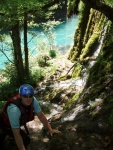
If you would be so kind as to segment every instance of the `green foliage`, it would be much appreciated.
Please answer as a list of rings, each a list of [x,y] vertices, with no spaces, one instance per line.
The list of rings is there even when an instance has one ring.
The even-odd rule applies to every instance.
[[[38,64],[41,68],[42,67],[46,66],[45,61],[42,57],[40,57],[36,60],[38,60]]]
[[[56,50],[51,50],[49,51],[49,55],[51,58],[55,58],[57,54],[56,55]]]
[[[109,123],[112,124],[113,124],[113,110],[112,110],[110,115],[108,119]]]
[[[18,90],[17,86],[15,86],[12,84],[6,81],[6,82],[1,83],[0,86],[0,101],[6,101],[13,93],[17,93],[18,91]]]
[[[46,75],[46,77],[50,77],[51,76],[55,73],[58,68],[58,66],[57,65],[53,65],[51,66],[47,68],[46,67],[46,71],[45,69],[44,71]]]
[[[17,93],[18,92],[18,88],[20,84],[19,81],[17,74],[17,73],[16,69],[14,65],[8,65],[7,64],[6,69],[4,69],[1,73],[4,80],[4,81],[0,83],[0,100],[5,100],[14,93]]]
[[[30,75],[29,75],[28,79],[25,80],[25,83],[29,83],[34,86],[36,86],[36,84],[37,82],[42,80],[43,78],[44,80],[44,75],[45,77],[43,70],[39,68],[40,69],[38,69],[34,71],[30,71]]]
[[[106,101],[110,103],[113,103],[113,91],[107,96]]]
[[[55,36],[54,32],[53,32],[55,27],[60,24],[60,21],[58,21],[52,20],[54,21],[49,21],[45,23],[42,23],[43,33],[44,33],[47,40],[49,44],[50,49],[49,50],[55,49],[54,45],[55,46],[56,45],[55,40]]]
[[[38,63],[39,66],[42,67],[48,66],[50,64],[47,62],[49,59],[50,58],[46,55],[42,54],[43,55],[39,55],[37,59]]]
[[[1,71],[1,75],[0,90],[0,101],[3,100],[5,100],[14,93],[16,93],[18,90],[17,86],[18,87],[20,85],[16,70],[14,65],[9,65],[11,64],[7,65],[5,69]]]
[[[35,17],[46,18],[46,16],[51,16],[49,15],[50,10],[49,9],[47,10],[46,8],[46,13],[43,11],[45,11],[44,7],[45,5],[50,3],[52,1],[48,0],[41,0],[43,1],[37,0],[27,0],[23,1],[19,0],[18,1],[14,0],[9,1],[7,0],[2,3],[0,3],[1,7],[0,13],[2,14],[0,18],[0,27],[3,31],[6,30],[10,31],[11,33],[11,37],[12,41],[11,45],[13,45],[13,47],[9,48],[8,46],[8,50],[12,48],[14,61],[17,62],[17,57],[19,61],[20,59],[19,63],[16,63],[16,67],[18,75],[20,78],[20,82],[23,82],[24,78],[27,78],[24,76],[28,76],[25,74],[28,74],[29,70],[29,61],[27,56],[29,55],[28,50],[27,32],[24,32],[25,33],[23,38],[24,38],[24,46],[22,42],[22,44],[21,43],[21,29],[24,31],[28,30],[27,29],[28,24],[27,23],[31,21],[30,27],[31,26],[33,26],[33,21],[31,20],[35,20]],[[3,50],[2,48],[2,51],[5,55],[5,47]],[[22,51],[23,47],[24,47],[24,51]],[[26,56],[27,57],[22,57],[22,56]],[[22,75],[21,72],[24,72]],[[25,65],[22,64],[26,63],[25,64]],[[26,37],[25,35],[26,33]],[[15,33],[17,34],[14,34]],[[3,46],[2,47],[3,49]],[[17,52],[18,51],[20,52]]]
[[[5,69],[1,71],[3,72],[1,73],[2,75],[6,80],[5,81],[14,85],[15,86],[20,84],[18,78],[16,67],[12,64],[8,64],[10,65],[7,65]]]
[[[20,84],[17,74],[15,66],[11,65],[7,65],[6,69],[4,69],[1,73],[4,79],[4,81],[0,83],[0,101],[5,100],[14,93],[17,93],[18,91],[18,87],[19,89]],[[30,71],[28,78],[27,78],[23,81],[26,83],[32,84],[30,85],[36,86],[36,83],[44,78],[44,72],[40,69],[35,70],[34,72],[32,71]]]
[[[112,7],[113,5],[113,1],[109,0],[100,0],[103,2]]]
[[[49,21],[46,23],[44,23],[40,26],[43,28],[42,33],[44,36],[43,40],[40,36],[38,36],[34,33],[30,32],[30,34],[33,34],[31,35],[37,37],[37,50],[36,48],[38,55],[38,62],[39,66],[41,66],[42,67],[47,65],[47,62],[50,55],[51,58],[55,58],[57,54],[57,49],[55,45],[56,45],[55,40],[54,28],[61,22],[58,21]]]

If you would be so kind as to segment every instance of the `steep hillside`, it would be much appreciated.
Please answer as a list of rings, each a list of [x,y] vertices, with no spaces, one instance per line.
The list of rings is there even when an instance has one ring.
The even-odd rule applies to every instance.
[[[113,40],[112,36],[113,28],[113,24],[100,12],[96,10],[92,9],[87,5],[81,1],[81,7],[78,27],[75,33],[74,44],[68,56],[61,60],[60,61],[58,69],[53,76],[50,77],[38,84],[36,91],[36,96],[45,102],[46,101],[45,105],[42,110],[45,110],[47,116],[51,114],[54,106],[55,113],[48,118],[53,128],[58,128],[61,132],[61,134],[55,135],[51,138],[46,129],[41,130],[40,124],[37,119],[35,128],[32,123],[28,125],[31,133],[31,138],[32,142],[30,146],[34,150],[112,150],[113,148],[113,96],[113,55],[112,51],[113,47]],[[51,105],[50,105],[46,102],[51,102]],[[57,108],[61,108],[59,112]]]

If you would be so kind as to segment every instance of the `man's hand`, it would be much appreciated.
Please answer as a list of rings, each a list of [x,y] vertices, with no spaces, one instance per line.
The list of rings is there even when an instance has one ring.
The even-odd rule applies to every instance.
[[[43,112],[39,112],[37,115],[39,119],[43,124],[49,131],[51,136],[53,136],[53,134],[57,134],[62,133],[58,130],[52,129],[52,128],[48,121]]]
[[[58,134],[62,133],[58,130],[53,129],[51,130],[50,131],[50,135],[53,136],[53,134]]]

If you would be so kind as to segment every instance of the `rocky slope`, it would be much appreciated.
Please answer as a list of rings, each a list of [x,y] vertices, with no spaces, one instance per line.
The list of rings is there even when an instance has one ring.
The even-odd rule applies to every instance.
[[[104,102],[104,99],[98,98],[93,101],[88,100],[82,102],[81,98],[89,93],[87,88],[81,95],[76,102],[70,102],[75,93],[79,91],[82,91],[85,85],[85,81],[82,79],[60,78],[65,76],[72,66],[73,64],[68,60],[65,55],[61,64],[61,59],[59,62],[59,66],[55,74],[49,78],[40,83],[35,92],[37,97],[40,97],[41,99],[40,103],[42,108],[46,113],[45,113],[51,124],[53,128],[59,129],[61,132],[61,134],[50,136],[47,130],[45,129],[37,118],[33,122],[28,123],[28,127],[30,132],[31,142],[29,149],[34,150],[90,150],[112,150],[113,148],[112,141],[113,143],[113,127],[112,123],[108,123],[108,118],[113,106],[106,102]],[[67,108],[69,109],[64,109],[67,102],[71,106]],[[71,74],[71,70],[69,75],[68,73],[68,78]],[[9,150],[9,145],[8,148]]]

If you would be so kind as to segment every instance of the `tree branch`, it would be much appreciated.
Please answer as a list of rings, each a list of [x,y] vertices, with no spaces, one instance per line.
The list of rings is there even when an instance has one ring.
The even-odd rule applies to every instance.
[[[54,5],[59,3],[61,1],[59,0],[54,0],[52,1],[41,8],[46,9]]]
[[[0,52],[4,53],[3,54],[7,59],[7,60],[13,64],[14,64],[13,61],[12,62],[3,50],[0,50]]]
[[[112,23],[113,21],[113,8],[112,7],[101,2],[99,1],[101,0],[80,0],[87,5],[89,5],[89,7],[97,10],[100,12],[102,12]]]

